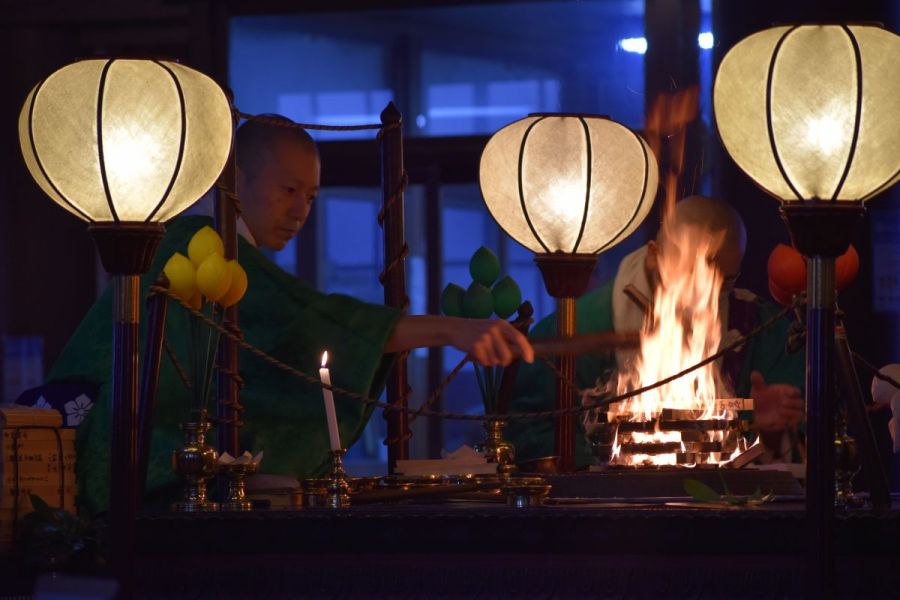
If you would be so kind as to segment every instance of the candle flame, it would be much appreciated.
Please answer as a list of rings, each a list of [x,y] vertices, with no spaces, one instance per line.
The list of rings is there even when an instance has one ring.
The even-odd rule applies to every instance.
[[[328,354],[327,350],[323,352],[321,359],[321,367],[326,367],[327,365],[328,358]]]

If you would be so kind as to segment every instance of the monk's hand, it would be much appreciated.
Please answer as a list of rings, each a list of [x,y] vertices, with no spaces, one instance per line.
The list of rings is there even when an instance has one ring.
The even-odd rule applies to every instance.
[[[517,330],[505,320],[472,319],[457,319],[450,338],[451,345],[466,353],[483,366],[509,365],[515,358],[521,358],[529,363],[534,361],[534,352],[531,345],[526,336]]]
[[[757,370],[751,373],[751,396],[754,401],[754,422],[759,431],[764,433],[773,432],[779,432],[794,428],[805,419],[805,405],[801,392],[797,387],[785,384],[766,384],[764,377]]]

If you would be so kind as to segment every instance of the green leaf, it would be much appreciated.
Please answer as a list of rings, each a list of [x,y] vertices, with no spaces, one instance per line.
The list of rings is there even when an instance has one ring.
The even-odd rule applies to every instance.
[[[489,318],[493,312],[493,297],[489,288],[477,282],[473,282],[466,291],[463,298],[463,313],[465,317],[483,319]]]
[[[690,496],[699,501],[708,502],[717,502],[721,501],[721,495],[709,486],[695,479],[685,479],[683,482],[683,486],[685,490]]]
[[[469,267],[470,273],[474,281],[488,287],[494,284],[499,276],[500,270],[500,262],[498,257],[493,251],[486,247],[482,246],[473,255],[470,260]]]
[[[441,299],[441,305],[442,311],[445,315],[455,317],[463,317],[463,298],[465,294],[465,290],[460,286],[454,283],[449,283],[442,292]]]
[[[500,318],[507,319],[514,313],[521,303],[522,297],[520,288],[511,277],[507,276],[498,281],[493,287],[492,292],[494,307],[494,311]]]

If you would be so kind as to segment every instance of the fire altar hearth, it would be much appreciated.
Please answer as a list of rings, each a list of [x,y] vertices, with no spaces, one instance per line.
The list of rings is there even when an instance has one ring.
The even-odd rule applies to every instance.
[[[803,495],[803,488],[790,472],[750,469],[739,470],[715,467],[689,469],[677,466],[645,467],[641,468],[612,466],[585,473],[550,475],[543,476],[552,487],[550,497],[557,499],[625,499],[682,498],[686,496],[684,485],[686,479],[698,480],[723,494],[725,485],[733,495],[751,495],[758,491],[782,497]]]
[[[552,488],[551,497],[588,499],[597,498],[668,498],[685,496],[684,481],[688,478],[698,480],[723,494],[749,495],[758,491],[784,496],[802,495],[803,489],[790,472],[745,468],[761,454],[761,445],[747,442],[753,417],[753,403],[751,399],[718,399],[705,411],[670,408],[659,408],[654,418],[642,418],[616,405],[611,405],[606,412],[595,411],[586,423],[586,431],[599,465],[587,473],[549,477]]]

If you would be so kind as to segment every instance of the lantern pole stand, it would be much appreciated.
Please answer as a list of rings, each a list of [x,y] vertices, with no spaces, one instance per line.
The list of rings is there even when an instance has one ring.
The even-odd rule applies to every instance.
[[[111,471],[110,475],[109,524],[110,539],[109,554],[114,572],[121,586],[121,597],[129,597],[134,590],[135,519],[140,500],[139,496],[138,423],[138,366],[140,275],[147,272],[165,231],[164,225],[152,223],[117,222],[106,224],[93,223],[87,228],[93,238],[105,270],[113,277],[112,394],[112,422],[110,455]]]
[[[834,484],[835,454],[834,449],[835,427],[835,259],[847,250],[854,228],[864,213],[862,204],[843,205],[815,200],[782,206],[781,213],[788,227],[795,247],[808,258],[807,279],[806,415],[807,421],[806,508],[807,518],[807,598],[828,598],[834,594],[834,533],[833,529],[835,493]]]
[[[572,338],[576,332],[576,299],[585,293],[597,261],[597,254],[572,254],[558,252],[550,254],[537,254],[535,261],[541,272],[548,293],[557,300],[557,335],[561,338]],[[554,454],[557,458],[559,471],[563,473],[571,473],[575,471],[575,425],[574,414],[564,414],[555,418]],[[576,390],[568,383],[576,380],[576,357],[570,353],[557,356],[556,363],[561,375],[556,380],[556,410],[570,409],[575,406]]]

